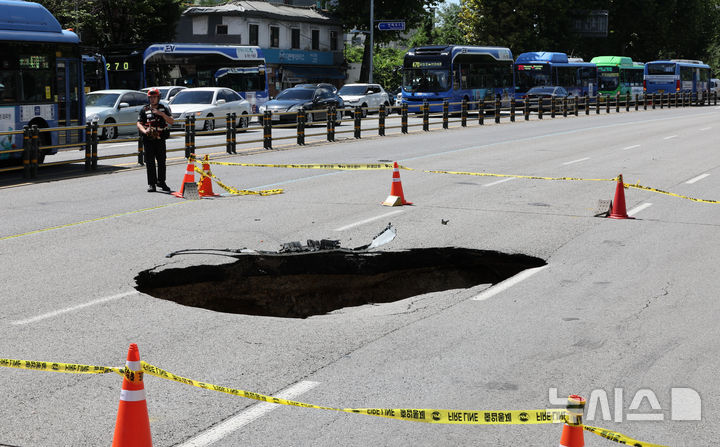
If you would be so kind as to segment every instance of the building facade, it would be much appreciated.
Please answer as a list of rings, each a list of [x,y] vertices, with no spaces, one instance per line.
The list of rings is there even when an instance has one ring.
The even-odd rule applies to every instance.
[[[297,84],[325,82],[340,86],[346,78],[344,60],[344,44],[341,24],[326,13],[314,7],[302,7],[255,0],[229,2],[223,5],[207,7],[190,7],[183,14],[177,28],[176,41],[184,43],[203,43],[259,46],[265,55],[271,95],[275,95],[279,91]]]

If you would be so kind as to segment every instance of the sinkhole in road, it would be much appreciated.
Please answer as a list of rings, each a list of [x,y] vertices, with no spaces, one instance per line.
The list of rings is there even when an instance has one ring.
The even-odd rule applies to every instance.
[[[290,318],[305,318],[330,312],[341,308],[373,303],[388,303],[431,292],[468,288],[482,284],[497,283],[524,270],[545,265],[545,260],[521,254],[508,254],[494,251],[450,247],[446,248],[420,248],[397,251],[374,251],[330,250],[295,253],[279,253],[265,252],[235,254],[235,262],[218,265],[201,265],[140,272],[135,279],[137,290],[155,297],[182,304],[221,312]]]

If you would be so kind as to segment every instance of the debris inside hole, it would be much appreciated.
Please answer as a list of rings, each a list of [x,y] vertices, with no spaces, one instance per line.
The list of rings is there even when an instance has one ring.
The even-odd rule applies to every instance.
[[[469,288],[480,284],[497,283],[526,269],[546,265],[542,259],[520,254],[508,254],[492,251],[448,247],[444,248],[421,248],[398,251],[358,251],[343,249],[282,253],[267,252],[237,251],[227,256],[236,258],[235,262],[219,265],[199,265],[182,268],[170,268],[158,271],[146,270],[136,276],[137,290],[155,297],[184,305],[198,307],[220,312],[292,318],[305,318],[330,312],[342,308],[367,304],[392,302],[427,293],[455,289]]]

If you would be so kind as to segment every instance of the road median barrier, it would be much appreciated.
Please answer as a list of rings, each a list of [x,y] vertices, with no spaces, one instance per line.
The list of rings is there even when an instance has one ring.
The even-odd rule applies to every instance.
[[[137,351],[137,345],[133,343],[130,347],[125,367],[116,367],[0,358],[0,367],[28,370],[77,374],[101,374],[114,373],[123,377],[123,391],[120,397],[128,395],[127,390],[142,390],[142,403],[145,404],[144,387],[144,374],[167,380],[203,389],[274,404],[373,416],[409,422],[417,422],[435,424],[474,425],[516,425],[565,424],[564,431],[570,426],[596,434],[614,442],[641,447],[665,447],[660,445],[642,442],[613,431],[582,424],[582,407],[571,407],[570,403],[567,409],[507,410],[459,410],[416,408],[339,408],[289,400],[259,393],[204,382],[181,376],[140,360],[139,355],[133,356]],[[118,415],[118,422],[124,406],[122,402]],[[583,399],[572,395],[570,399],[576,398]]]

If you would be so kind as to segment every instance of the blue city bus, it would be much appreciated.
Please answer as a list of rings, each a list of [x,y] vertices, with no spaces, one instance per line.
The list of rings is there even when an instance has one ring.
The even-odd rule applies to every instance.
[[[84,86],[84,93],[88,93],[92,91],[109,89],[109,82],[106,59],[100,54],[96,53],[90,54],[86,53],[82,55]]]
[[[675,93],[686,92],[694,93],[710,91],[711,68],[701,61],[693,60],[659,60],[649,62],[645,64],[644,75],[644,90],[646,94],[659,93]]]
[[[153,44],[146,49],[143,56],[143,74],[148,86],[182,85],[188,87],[198,87],[219,86],[232,88],[250,102],[254,114],[258,107],[268,101],[268,80],[265,68],[265,60],[261,49],[256,46],[241,46],[198,44],[168,43],[170,44]]]
[[[597,95],[598,77],[596,64],[584,62],[580,59],[568,58],[567,54],[556,52],[528,52],[518,55],[514,65],[514,76],[515,94],[517,99],[522,99],[532,87],[541,86],[563,86],[570,95],[582,96],[586,95],[593,96]]]
[[[447,98],[451,104],[449,109],[455,112],[461,109],[460,103],[464,98],[471,102],[483,99],[494,99],[499,96],[505,104],[513,94],[512,69],[513,57],[510,49],[502,47],[452,46],[429,46],[410,49],[405,55],[403,67],[402,102],[407,103],[410,111],[418,111],[421,104],[426,100],[431,104],[430,109],[434,113],[442,110],[442,102]],[[476,104],[471,104],[471,108],[476,108]]]
[[[83,69],[78,35],[64,29],[52,14],[40,4],[22,1],[0,0],[0,100],[0,131],[11,131],[34,125],[43,128],[51,128],[80,125],[84,123]],[[43,132],[39,135],[41,146],[72,144],[83,140],[85,132],[78,130],[73,131]],[[0,139],[0,159],[21,159],[23,153],[15,151],[23,147],[23,135],[2,135]],[[41,150],[39,162],[48,154],[57,153],[55,148]]]

